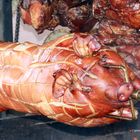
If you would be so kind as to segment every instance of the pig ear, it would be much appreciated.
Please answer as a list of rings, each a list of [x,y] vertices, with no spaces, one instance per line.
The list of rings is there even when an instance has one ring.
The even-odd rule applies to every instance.
[[[72,83],[72,78],[71,74],[67,71],[62,69],[63,70],[56,71],[53,76],[54,76],[54,80],[52,90],[53,88],[52,92],[54,97],[57,98],[58,98],[64,95],[66,90],[69,88],[70,88],[70,87]]]
[[[75,34],[73,43],[72,45],[76,54],[80,57],[86,57],[84,56],[88,57],[92,56],[92,54],[96,52],[101,48],[101,44],[96,40],[96,38],[91,35],[81,34],[82,35],[78,34]]]

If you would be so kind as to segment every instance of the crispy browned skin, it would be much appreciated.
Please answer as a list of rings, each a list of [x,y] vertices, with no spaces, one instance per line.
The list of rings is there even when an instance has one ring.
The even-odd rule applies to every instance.
[[[93,13],[95,17],[99,20],[98,26],[95,27],[94,32],[97,36],[100,42],[107,45],[114,47],[119,51],[121,55],[127,62],[130,65],[137,75],[139,78],[140,76],[140,60],[139,56],[140,52],[140,34],[138,30],[140,27],[140,4],[138,1],[134,0],[107,0],[95,0],[93,3]]]
[[[121,46],[117,46],[116,48],[117,50],[120,54],[131,67],[137,76],[140,78],[140,46],[138,45],[125,45]]]
[[[25,23],[33,26],[34,29],[39,33],[41,33],[46,29],[52,30],[53,29],[58,25],[60,25],[68,27],[72,30],[70,31],[77,31],[86,32],[90,30],[94,24],[95,22],[95,20],[93,20],[91,4],[88,4],[88,0],[86,3],[80,3],[80,1],[78,0],[54,0],[51,3],[43,2],[43,0],[23,0],[20,7],[21,17],[24,22]]]
[[[98,21],[96,25],[93,29],[92,34],[96,35],[99,39],[99,41],[103,43],[104,44],[109,45],[113,45],[111,46],[116,45],[130,45],[137,46],[135,45],[139,46],[140,42],[140,35],[136,29],[132,28],[130,28],[130,27],[120,23],[114,20],[110,20],[104,19],[99,22]]]
[[[129,100],[131,95],[140,88],[140,80],[137,78],[124,61],[116,52],[100,45],[95,38],[89,35],[81,34],[68,34],[46,44],[41,47],[35,44],[29,43],[14,43],[0,42],[0,63],[1,67],[0,72],[0,110],[13,109],[19,111],[38,114],[42,114],[48,117],[67,124],[85,127],[90,127],[103,125],[118,121],[117,119],[110,118],[109,115],[123,118],[132,119],[133,115],[138,115],[134,109],[134,113],[132,116],[130,102]]]
[[[90,30],[93,26],[95,24],[95,20],[93,18],[92,12],[92,8],[91,4],[88,3],[88,0],[87,2],[85,1],[86,3],[81,4],[79,0],[73,1],[75,0],[58,0],[57,6],[55,8],[58,14],[58,16],[60,21],[60,25],[69,27],[70,28],[72,32],[78,32],[76,31],[85,32],[91,31]]]
[[[140,27],[140,5],[139,1],[135,0],[94,0],[93,5],[93,11],[94,15],[98,18],[105,18],[112,19],[125,24],[131,27],[139,29]]]
[[[93,33],[92,34],[96,35],[96,38],[98,38],[98,41],[103,44],[112,47],[114,50],[115,48],[118,52],[129,65],[135,72],[138,77],[140,77],[140,34],[135,30],[137,29],[131,28],[129,27],[120,23],[120,25],[117,21],[111,20],[102,20],[102,21],[97,23],[97,25],[94,29]]]
[[[42,33],[44,30],[45,29],[52,29],[56,27],[59,23],[59,20],[57,16],[55,15],[54,14],[54,10],[53,6],[49,5],[48,3],[44,4],[43,3],[41,0],[30,0],[28,1],[30,2],[26,3],[27,0],[23,0],[23,4],[22,2],[20,8],[21,17],[24,23],[31,25],[32,25],[35,30],[37,30],[38,33]],[[26,8],[24,3],[28,4],[27,5]]]

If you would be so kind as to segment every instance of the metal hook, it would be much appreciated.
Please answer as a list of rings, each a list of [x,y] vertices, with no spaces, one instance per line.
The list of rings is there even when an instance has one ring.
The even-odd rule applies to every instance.
[[[135,115],[135,110],[133,101],[131,97],[129,99],[130,105],[132,116],[132,120],[136,120],[137,118],[136,113]]]
[[[139,99],[140,101],[140,89],[136,91],[131,95],[132,98],[138,101]]]

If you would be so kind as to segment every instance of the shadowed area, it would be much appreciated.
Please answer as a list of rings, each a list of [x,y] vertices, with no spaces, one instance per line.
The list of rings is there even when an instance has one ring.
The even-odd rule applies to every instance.
[[[17,139],[23,140],[27,140],[31,139],[38,140],[36,139],[45,140],[43,139],[52,140],[60,139],[63,140],[100,140],[98,139],[107,140],[126,140],[138,139],[140,136],[140,125],[139,127],[140,120],[140,116],[137,121],[124,121],[117,123],[101,127],[89,128],[84,128],[74,127],[62,124],[54,121],[42,116],[26,116],[22,115],[24,116],[4,118],[0,120],[0,139],[13,140],[19,140]],[[140,111],[140,108],[137,109]]]

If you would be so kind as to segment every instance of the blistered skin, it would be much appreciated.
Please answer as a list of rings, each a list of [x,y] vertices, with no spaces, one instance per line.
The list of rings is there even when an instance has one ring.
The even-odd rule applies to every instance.
[[[88,127],[99,126],[112,123],[118,121],[118,119],[111,118],[110,116],[116,116],[120,118],[126,118],[130,120],[138,113],[135,109],[132,115],[131,105],[129,101],[132,94],[139,89],[140,81],[134,74],[120,56],[114,51],[100,45],[94,37],[84,34],[69,34],[40,46],[30,43],[10,43],[6,42],[0,43],[0,110],[13,109],[17,111],[32,113],[37,114],[42,114],[48,117],[67,124],[84,127]]]
[[[93,3],[93,10],[94,16],[96,16],[98,18],[103,18],[112,19],[125,24],[131,27],[138,29],[140,28],[140,5],[139,1],[135,0],[95,0]]]

